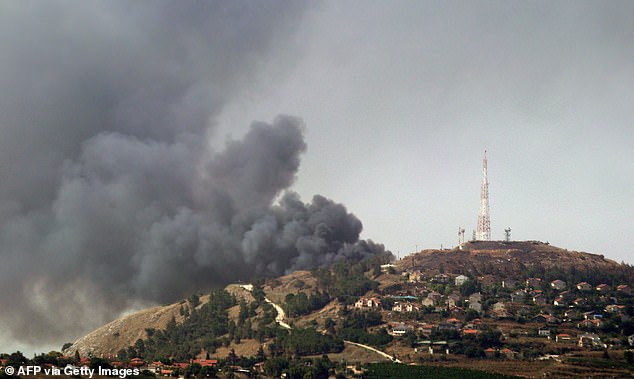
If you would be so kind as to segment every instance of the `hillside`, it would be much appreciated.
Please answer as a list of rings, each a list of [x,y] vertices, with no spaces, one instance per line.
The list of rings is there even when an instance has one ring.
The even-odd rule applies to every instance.
[[[177,303],[149,308],[133,313],[111,322],[91,332],[75,341],[72,346],[66,349],[63,353],[69,356],[73,355],[77,350],[83,356],[93,355],[99,357],[115,356],[119,350],[124,349],[132,345],[139,339],[147,339],[146,328],[164,329],[172,318],[179,324],[184,320],[185,316],[181,313],[181,309],[192,309],[190,301],[182,301]],[[200,305],[205,304],[208,300],[210,296],[202,296],[200,299]]]
[[[147,346],[137,354],[147,359],[170,357],[179,360],[208,355],[223,359],[233,354],[254,357],[263,346],[265,356],[289,356],[294,358],[319,357],[326,353],[335,361],[354,363],[385,361],[386,356],[408,363],[470,368],[510,375],[574,377],[580,372],[619,375],[633,372],[623,360],[627,336],[634,334],[633,267],[612,261],[601,255],[567,250],[536,241],[480,241],[465,243],[461,249],[424,250],[387,265],[380,259],[355,263],[339,263],[328,269],[299,271],[250,286],[234,284],[203,298],[195,309],[186,301],[142,311],[112,322],[79,339],[64,353],[68,355],[78,349],[81,355],[111,356],[143,339]],[[286,328],[275,324],[277,312],[269,300],[284,309]],[[565,342],[555,341],[555,333],[567,336]],[[464,285],[453,283],[459,275],[467,281]],[[146,328],[156,329],[152,338],[147,335]],[[177,322],[169,327],[168,322],[173,316]],[[602,355],[593,350],[610,351]]]

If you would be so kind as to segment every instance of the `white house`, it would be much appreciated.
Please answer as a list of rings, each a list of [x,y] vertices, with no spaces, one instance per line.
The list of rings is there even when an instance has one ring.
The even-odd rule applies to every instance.
[[[371,297],[373,298],[361,298],[356,302],[355,303],[355,308],[360,309],[376,309],[380,308],[381,304],[381,300],[375,297]]]
[[[477,302],[470,302],[469,305],[469,309],[472,309],[480,313],[482,312],[482,307],[481,303],[476,301]]]
[[[395,325],[392,329],[391,334],[395,336],[402,336],[408,332],[410,332],[414,330],[415,329],[411,326],[404,324],[397,324],[399,325]]]
[[[403,313],[401,312],[410,312],[419,311],[420,309],[421,308],[417,305],[412,303],[406,303],[396,302],[392,308],[392,311]]]
[[[466,276],[461,274],[462,275],[458,275],[454,280],[455,285],[458,286],[462,285],[463,284],[470,279]]]

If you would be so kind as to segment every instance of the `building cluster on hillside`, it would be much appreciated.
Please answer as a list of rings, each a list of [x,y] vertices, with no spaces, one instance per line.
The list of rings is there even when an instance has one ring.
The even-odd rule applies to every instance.
[[[434,353],[451,351],[450,345],[438,344],[431,336],[450,334],[459,338],[477,335],[484,324],[497,328],[502,334],[501,340],[507,342],[514,337],[521,336],[544,339],[548,342],[581,349],[602,349],[634,344],[634,335],[620,335],[619,325],[634,322],[634,301],[629,283],[614,284],[581,282],[571,284],[562,279],[547,280],[539,277],[528,277],[521,281],[509,279],[497,282],[489,277],[475,278],[464,273],[450,274],[446,273],[428,274],[415,270],[399,273],[403,278],[400,285],[392,285],[381,291],[375,291],[372,296],[359,298],[353,307],[361,311],[380,311],[388,324],[388,332],[395,337],[415,335],[420,346],[416,350]],[[483,350],[486,357],[517,357],[518,353],[505,348],[494,347]],[[503,319],[505,327],[496,327]],[[399,275],[393,268],[392,275]],[[509,329],[508,324],[517,327]]]

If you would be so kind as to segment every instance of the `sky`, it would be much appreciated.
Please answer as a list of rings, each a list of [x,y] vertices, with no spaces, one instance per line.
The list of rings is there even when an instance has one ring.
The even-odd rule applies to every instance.
[[[309,11],[296,38],[303,44],[298,64],[277,84],[232,103],[222,114],[220,125],[246,124],[249,119],[266,119],[279,111],[301,116],[307,125],[307,150],[294,188],[305,198],[316,191],[341,201],[364,222],[363,236],[383,243],[396,254],[406,255],[420,248],[456,247],[458,226],[465,227],[467,239],[477,225],[483,152],[488,151],[492,239],[504,239],[504,229],[510,226],[512,239],[546,241],[566,249],[598,253],[620,262],[634,263],[633,250],[628,237],[634,234],[634,171],[628,167],[634,160],[634,44],[634,25],[627,20],[634,10],[631,2],[411,2],[327,2]]]
[[[633,234],[634,143],[634,31],[632,2],[327,1],[317,2],[146,2],[62,0],[44,3],[29,1],[0,4],[0,235],[0,350],[49,351],[132,309],[182,298],[192,291],[259,274],[278,274],[353,257],[383,254],[384,248],[401,257],[418,249],[456,246],[458,227],[465,227],[467,238],[476,227],[483,155],[487,150],[492,238],[504,239],[504,228],[512,227],[511,239],[547,241],[562,248],[604,254],[607,258],[634,264],[629,236]]]

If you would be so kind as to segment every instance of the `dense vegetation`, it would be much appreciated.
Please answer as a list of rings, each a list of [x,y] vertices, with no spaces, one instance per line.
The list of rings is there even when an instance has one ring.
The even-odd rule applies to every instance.
[[[433,379],[437,378],[454,379],[462,379],[466,378],[475,379],[509,379],[517,377],[459,368],[442,367],[434,366],[415,366],[392,363],[377,363],[367,365],[368,370],[363,376],[364,379],[391,379],[404,378]]]
[[[307,296],[305,293],[301,292],[297,294],[288,294],[285,299],[285,311],[290,317],[305,315],[322,308],[330,302],[330,297],[327,293],[318,291],[315,293]]]
[[[341,352],[344,347],[343,339],[326,334],[322,334],[311,328],[302,329],[296,328],[289,331],[281,331],[276,337],[273,343],[269,347],[273,355],[284,355],[302,356],[309,355]]]
[[[266,360],[264,367],[264,371],[266,376],[280,378],[284,373],[286,378],[295,379],[313,378],[316,379],[325,379],[329,378],[335,366],[330,360],[326,354],[320,358],[310,359],[301,359],[289,360],[282,357],[274,357]]]
[[[381,313],[376,311],[361,312],[349,311],[343,310],[340,315],[344,317],[340,327],[337,331],[337,335],[344,339],[359,343],[377,346],[379,347],[387,344],[392,341],[393,337],[387,333],[386,328],[381,328],[375,333],[368,332],[369,327],[375,326],[383,324]]]
[[[368,271],[372,271],[376,274],[380,274],[380,265],[385,262],[386,257],[377,257],[370,260],[362,261],[354,264],[336,263],[332,269],[322,269],[314,270],[313,274],[317,279],[319,287],[332,298],[337,298],[342,304],[350,304],[354,302],[358,296],[364,295],[365,293],[378,287],[378,283],[364,275]]]

